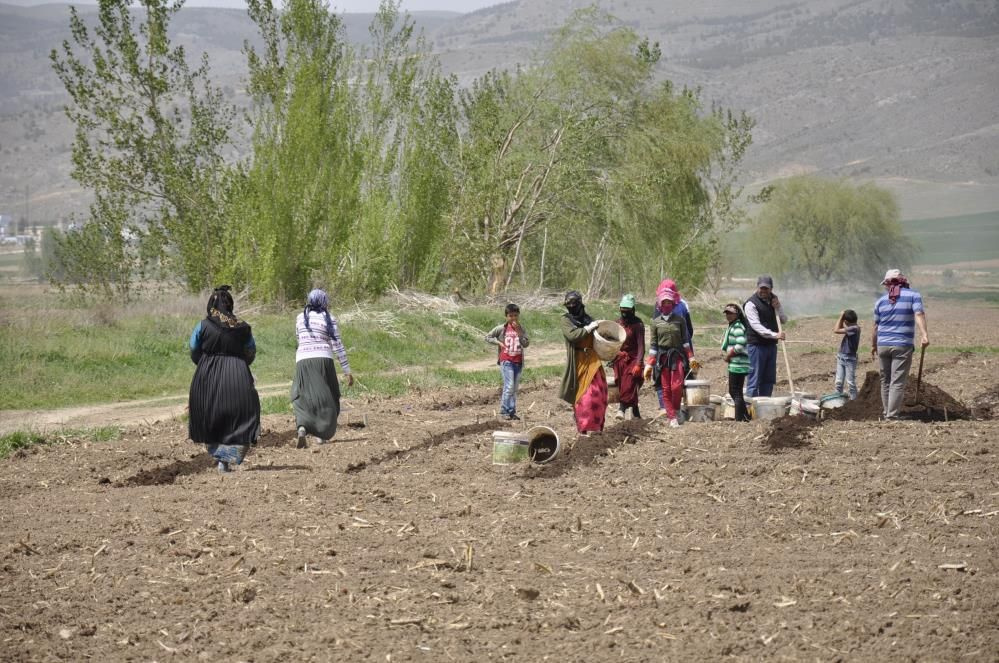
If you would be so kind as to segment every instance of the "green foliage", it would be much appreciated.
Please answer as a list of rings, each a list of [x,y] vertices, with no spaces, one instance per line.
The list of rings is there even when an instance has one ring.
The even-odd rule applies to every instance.
[[[399,15],[397,2],[383,2],[371,25],[372,47],[357,53],[347,46],[341,21],[321,0],[289,0],[280,14],[266,0],[252,0],[249,13],[260,28],[265,45],[261,55],[247,46],[255,104],[254,156],[240,180],[239,203],[234,209],[233,223],[240,245],[248,248],[235,258],[229,279],[238,284],[252,284],[256,297],[282,301],[299,298],[314,283],[327,284],[341,293],[363,297],[381,293],[394,284],[410,284],[432,280],[430,264],[445,234],[444,216],[450,207],[453,178],[448,156],[456,144],[453,80],[442,77],[423,39],[414,39],[412,20]]]
[[[0,409],[57,408],[80,404],[162,397],[164,405],[187,392],[194,371],[187,344],[199,312],[164,312],[147,304],[92,306],[77,299],[30,296],[2,295],[0,313],[8,323],[0,327],[0,365],[4,366],[4,378],[0,383]],[[403,393],[412,386],[434,387],[451,378],[449,374],[437,375],[433,366],[447,367],[450,363],[495,357],[494,348],[482,342],[485,332],[503,320],[502,307],[468,307],[455,314],[432,314],[368,308],[364,314],[350,312],[340,316],[342,334],[353,371],[361,383],[348,393]],[[261,391],[290,386],[295,364],[294,310],[285,313],[258,312],[248,316],[259,351],[251,370]],[[523,319],[535,344],[562,343],[557,323],[561,310],[525,311]],[[281,401],[287,402],[287,394],[263,397],[267,411],[284,412]]]
[[[465,122],[459,196],[452,228],[464,241],[449,252],[445,264],[454,283],[495,293],[508,288],[519,270],[521,287],[582,284],[590,295],[607,291],[609,274],[619,273],[634,288],[647,286],[667,272],[692,285],[701,285],[718,256],[716,234],[739,220],[733,208],[735,169],[750,141],[751,120],[716,109],[706,114],[695,91],[676,92],[670,84],[654,85],[654,67],[661,51],[609,16],[591,8],[575,14],[531,68],[514,72],[490,72],[459,96]]]
[[[394,286],[498,292],[572,286],[592,295],[612,290],[611,273],[634,289],[648,287],[667,273],[694,288],[711,279],[719,264],[718,235],[737,222],[735,173],[750,139],[751,119],[702,105],[697,92],[654,82],[661,49],[595,7],[577,12],[525,69],[489,72],[460,92],[394,0],[384,0],[370,25],[370,47],[355,51],[346,42],[343,23],[324,0],[285,0],[280,10],[269,0],[249,0],[249,15],[260,31],[261,47],[247,46],[253,155],[241,164],[225,165],[220,154],[229,146],[233,110],[208,80],[208,60],[191,70],[182,49],[169,44],[168,25],[181,4],[144,0],[138,28],[126,0],[100,0],[99,24],[93,37],[75,12],[71,16],[72,42],[52,54],[53,66],[73,100],[67,112],[76,126],[73,176],[96,194],[89,221],[82,229],[55,237],[51,279],[105,295],[129,294],[134,277],[178,275],[192,292],[224,280],[249,291],[256,300],[283,303],[298,300],[316,283],[349,297],[371,298]]]
[[[77,429],[64,429],[46,436],[32,431],[17,431],[0,436],[0,460],[4,459],[16,451],[37,445],[46,444],[56,441],[69,439],[86,440],[99,443],[117,440],[121,437],[122,431],[118,426],[106,426],[97,428]]]
[[[35,445],[46,443],[46,439],[37,433],[20,431],[16,431],[5,435],[0,436],[0,459],[4,459],[16,451]]]
[[[913,242],[906,237],[900,224],[898,206],[892,194],[871,184],[854,186],[845,181],[798,175],[775,185],[755,222],[749,246],[759,257],[760,270],[784,277],[795,277],[821,283],[879,279],[888,267],[907,269],[911,264],[915,249]]]
[[[70,19],[71,38],[50,53],[54,69],[73,102],[65,109],[76,130],[73,148],[73,177],[96,194],[89,221],[80,232],[63,235],[56,244],[57,259],[66,272],[52,272],[61,285],[72,284],[104,294],[129,295],[132,279],[148,268],[165,267],[167,272],[180,275],[189,287],[196,290],[213,282],[224,256],[224,243],[219,241],[227,180],[221,152],[228,143],[234,110],[223,103],[221,92],[209,83],[207,57],[193,70],[182,47],[172,47],[168,34],[170,21],[183,4],[160,0],[138,0],[142,11],[133,13],[130,0],[99,0],[98,23],[92,33],[73,7]]]

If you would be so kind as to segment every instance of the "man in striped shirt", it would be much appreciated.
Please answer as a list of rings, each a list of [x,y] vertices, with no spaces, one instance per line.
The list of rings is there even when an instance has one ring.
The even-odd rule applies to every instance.
[[[882,282],[887,292],[876,303],[874,309],[874,324],[871,355],[877,357],[880,363],[881,393],[885,420],[897,420],[903,403],[906,384],[913,354],[915,335],[918,329],[921,347],[929,345],[923,302],[920,293],[911,289],[905,276],[897,269],[889,269]]]

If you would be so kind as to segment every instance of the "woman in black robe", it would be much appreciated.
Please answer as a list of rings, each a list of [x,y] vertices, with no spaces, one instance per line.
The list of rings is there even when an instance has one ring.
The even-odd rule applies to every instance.
[[[207,303],[207,317],[195,326],[189,344],[192,360],[197,366],[191,384],[189,400],[189,437],[196,443],[205,444],[209,453],[217,460],[219,471],[225,473],[243,461],[251,445],[256,443],[260,430],[260,402],[249,367],[255,358],[256,348],[250,325],[236,317],[233,311],[233,300],[229,286],[221,286],[214,290]]]

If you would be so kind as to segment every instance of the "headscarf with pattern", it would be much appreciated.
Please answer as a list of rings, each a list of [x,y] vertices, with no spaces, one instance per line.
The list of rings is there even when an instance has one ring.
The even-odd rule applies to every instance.
[[[328,297],[326,292],[321,289],[314,289],[308,293],[306,304],[303,313],[304,322],[306,329],[311,331],[309,320],[309,312],[314,311],[324,314],[326,326],[327,331],[331,338],[337,340],[334,334],[334,326],[328,308]]]
[[[222,326],[233,328],[243,323],[233,312],[234,302],[231,292],[231,286],[227,285],[221,285],[214,289],[207,303],[207,313],[208,317]]]

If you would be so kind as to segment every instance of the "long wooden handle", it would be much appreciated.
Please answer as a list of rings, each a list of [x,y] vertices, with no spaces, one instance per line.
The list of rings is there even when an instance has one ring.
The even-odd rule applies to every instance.
[[[923,370],[923,361],[925,353],[926,346],[922,346],[921,348],[918,371],[917,376],[916,395],[916,399],[918,403],[921,387],[921,378]]]
[[[786,345],[783,340],[780,340],[780,344],[783,354],[789,387],[791,396],[794,397],[794,387],[793,382]],[[776,317],[778,330],[778,333],[783,332],[779,312]]]

